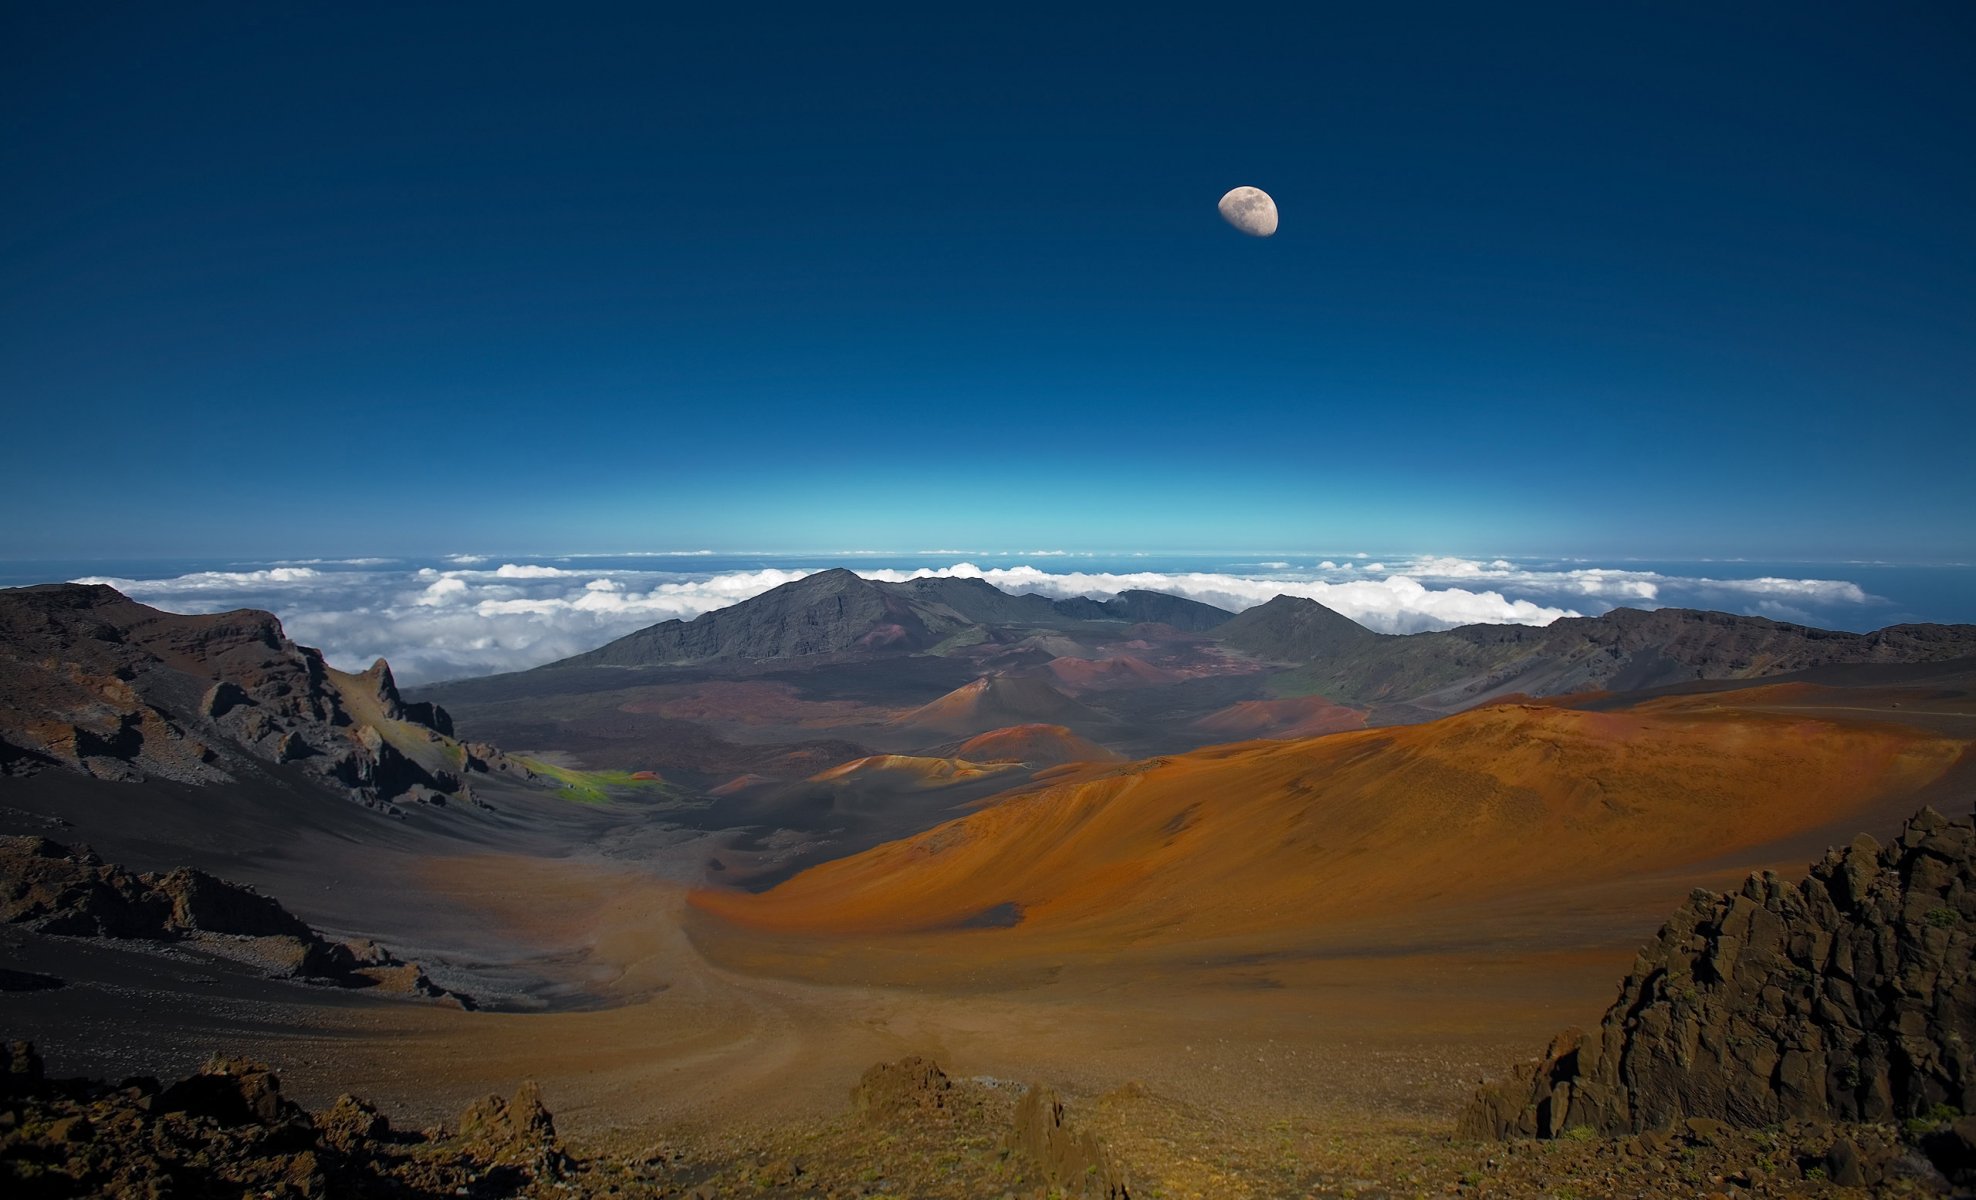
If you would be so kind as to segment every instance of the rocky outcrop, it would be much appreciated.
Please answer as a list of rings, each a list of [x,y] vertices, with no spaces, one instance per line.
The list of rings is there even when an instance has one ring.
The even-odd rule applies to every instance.
[[[1461,1132],[1474,1137],[1557,1137],[1571,1131],[1612,1135],[1660,1130],[1702,1119],[1755,1128],[1793,1122],[1931,1122],[1976,1108],[1976,823],[1923,809],[1885,849],[1863,836],[1826,856],[1797,884],[1764,872],[1726,896],[1698,891],[1644,949],[1596,1031],[1561,1033],[1538,1062],[1479,1092],[1460,1120]]]
[[[544,1105],[539,1085],[531,1081],[523,1083],[509,1100],[491,1093],[470,1105],[459,1119],[459,1136],[484,1147],[487,1159],[495,1164],[525,1168],[532,1176],[555,1178],[572,1165],[560,1146],[551,1114]]]
[[[1027,1088],[1015,1105],[1013,1121],[1001,1138],[1000,1153],[1025,1159],[1024,1175],[1045,1184],[1055,1194],[1103,1197],[1107,1200],[1129,1200],[1126,1178],[1094,1133],[1070,1124],[1058,1093],[1037,1083]],[[891,1132],[932,1124],[936,1126],[962,1121],[981,1105],[982,1084],[978,1081],[957,1085],[935,1062],[917,1055],[875,1065],[867,1069],[851,1092],[853,1114],[861,1123]]]
[[[148,608],[105,586],[52,585],[0,590],[0,774],[25,774],[59,768],[120,782],[158,778],[199,785],[226,781],[259,764],[294,768],[369,806],[390,810],[396,803],[476,802],[468,775],[513,768],[496,749],[457,743],[451,715],[434,703],[404,701],[384,659],[362,673],[346,674],[328,667],[318,651],[291,643],[272,614],[248,610],[212,615],[179,615]]]
[[[312,1115],[284,1094],[279,1074],[258,1063],[217,1056],[197,1073],[163,1087],[155,1079],[133,1078],[114,1085],[102,1081],[50,1079],[30,1043],[0,1044],[0,1194],[42,1197],[145,1196],[423,1196],[544,1194],[537,1189],[567,1187],[566,1177],[586,1169],[563,1153],[534,1084],[525,1084],[512,1101],[479,1102],[460,1118],[458,1133],[394,1131],[375,1107],[347,1094],[322,1113]],[[613,1178],[583,1192],[617,1193],[628,1180]]]
[[[0,837],[0,922],[48,935],[192,943],[221,956],[250,963],[276,976],[399,992],[472,1008],[471,999],[436,986],[415,964],[403,962],[374,942],[347,943],[329,940],[269,896],[197,870],[181,868],[163,874],[138,874],[104,861],[84,847],[72,848],[38,836]]]
[[[859,1118],[872,1123],[887,1124],[906,1116],[938,1114],[946,1110],[954,1090],[952,1081],[936,1063],[918,1056],[910,1056],[897,1061],[875,1064],[864,1072],[851,1094],[853,1111]]]
[[[1053,1089],[1033,1084],[1017,1103],[1013,1126],[1005,1148],[1030,1160],[1053,1190],[1064,1194],[1101,1197],[1105,1200],[1129,1200],[1129,1190],[1125,1176],[1092,1131],[1075,1129],[1068,1121],[1061,1099]]]

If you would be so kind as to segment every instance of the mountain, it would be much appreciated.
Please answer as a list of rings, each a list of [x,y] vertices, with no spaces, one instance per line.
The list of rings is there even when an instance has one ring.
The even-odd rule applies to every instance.
[[[1135,656],[1123,655],[1100,660],[1068,656],[1053,658],[1043,666],[1057,684],[1073,691],[1104,690],[1109,688],[1154,686],[1177,682],[1185,677],[1180,673],[1156,667]]]
[[[1904,624],[1865,634],[1824,630],[1757,617],[1681,609],[1616,609],[1597,617],[1560,619],[1547,626],[1482,624],[1408,635],[1377,635],[1314,601],[1281,596],[1236,616],[1215,632],[1222,643],[1271,661],[1298,664],[1302,681],[1329,696],[1352,702],[1406,702],[1449,711],[1512,693],[1543,696],[1590,690],[1630,691],[1702,680],[1750,679],[1839,665],[1940,662],[1976,656],[1976,625]]]
[[[257,765],[293,768],[367,805],[475,799],[467,775],[499,770],[527,773],[491,746],[461,743],[443,707],[403,701],[384,660],[354,675],[329,668],[318,651],[291,642],[274,615],[252,609],[209,615],[174,615],[138,603],[107,586],[63,584],[0,590],[0,774],[31,774],[52,768],[112,780],[160,779],[189,784],[220,784]]]
[[[1256,738],[1307,738],[1348,729],[1361,728],[1366,725],[1366,713],[1316,696],[1305,696],[1270,700],[1241,701],[1195,721],[1192,727],[1228,740]]]
[[[1114,762],[1121,756],[1074,733],[1064,726],[1039,723],[1031,723],[994,729],[974,736],[941,751],[958,758],[985,763],[1016,762],[1039,766],[1051,766],[1077,762]]]
[[[1235,615],[1223,609],[1176,595],[1140,589],[1132,589],[1120,593],[1103,602],[1082,598],[1073,598],[1054,602],[1063,615],[1087,619],[1165,625],[1183,632],[1202,632],[1216,628],[1231,620]]]
[[[979,779],[1006,770],[1011,764],[1007,762],[988,764],[957,757],[923,757],[887,754],[871,756],[839,765],[813,775],[805,782],[825,784],[839,783],[882,784],[898,790],[926,790]]]
[[[1402,920],[1426,929],[1473,920],[1475,908],[1521,894],[1559,896],[1748,854],[1840,824],[1873,823],[1891,804],[1909,810],[1913,796],[1955,768],[1968,743],[1920,727],[1771,710],[1756,703],[1740,710],[1711,695],[1689,704],[1651,703],[1617,713],[1519,704],[1484,707],[1426,724],[1339,733],[1307,741],[1242,743],[1076,774],[1058,783],[1024,790],[917,836],[815,867],[763,894],[698,893],[695,905],[741,926],[782,934],[882,935],[964,930],[979,955],[1025,950],[1068,955],[1083,947],[1183,945],[1236,936],[1267,948],[1360,922]],[[978,928],[983,913],[1018,914],[994,930]]]
[[[975,735],[1013,725],[1040,724],[1077,726],[1107,723],[1107,718],[1060,692],[1042,679],[1011,676],[997,676],[980,678],[910,712],[896,723],[902,728],[951,734]]]
[[[1034,594],[1011,595],[978,578],[935,577],[892,583],[865,579],[848,570],[833,569],[807,576],[732,606],[686,621],[670,620],[627,635],[596,650],[539,668],[630,667],[711,662],[820,658],[830,656],[923,653],[951,640],[957,645],[993,640],[999,631],[1074,630],[1097,621],[1119,625],[1157,621],[1185,630],[1209,629],[1230,616],[1222,610],[1179,597],[1132,591],[1102,603],[1084,599],[1054,600]]]
[[[1267,659],[1291,662],[1303,662],[1333,658],[1355,652],[1384,641],[1384,637],[1316,601],[1281,595],[1236,615],[1217,629],[1220,642]]]

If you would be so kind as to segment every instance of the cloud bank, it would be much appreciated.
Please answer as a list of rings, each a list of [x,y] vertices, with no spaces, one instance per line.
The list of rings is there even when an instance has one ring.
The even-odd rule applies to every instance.
[[[207,612],[254,606],[275,611],[295,640],[322,648],[333,665],[354,669],[386,656],[402,681],[416,682],[525,669],[587,650],[661,620],[694,618],[806,576],[816,567],[693,571],[675,563],[663,569],[618,558],[589,566],[577,555],[530,562],[455,555],[420,564],[367,559],[188,573],[161,578],[90,577],[77,582],[105,583],[147,603],[173,611]],[[1875,599],[1849,580],[1774,578],[1713,578],[1600,566],[1529,567],[1510,562],[1429,556],[1388,564],[1362,556],[1297,565],[1280,559],[1222,571],[1076,570],[1071,564],[982,567],[966,561],[913,569],[858,566],[860,575],[891,582],[939,576],[981,578],[1009,592],[1102,599],[1133,588],[1167,592],[1239,612],[1282,593],[1316,600],[1381,633],[1407,633],[1473,623],[1545,624],[1565,616],[1594,615],[1620,605],[1715,607],[1816,624],[1811,612],[1866,604]]]

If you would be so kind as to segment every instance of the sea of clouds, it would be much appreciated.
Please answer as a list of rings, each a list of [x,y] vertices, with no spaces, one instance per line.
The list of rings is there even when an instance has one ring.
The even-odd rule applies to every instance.
[[[176,612],[211,612],[251,606],[275,611],[294,640],[322,648],[333,665],[354,668],[386,656],[403,682],[431,681],[527,668],[570,656],[666,618],[688,619],[744,600],[821,569],[813,565],[694,571],[686,563],[614,559],[606,566],[567,558],[498,562],[453,555],[427,564],[381,559],[307,560],[235,570],[196,571],[159,578],[88,577],[77,581],[108,584],[139,600]],[[1362,557],[1296,562],[1277,560],[1199,570],[1080,570],[1069,562],[983,568],[970,562],[906,569],[848,563],[864,577],[889,581],[936,576],[979,577],[1009,592],[1105,598],[1131,588],[1169,592],[1239,612],[1281,594],[1314,599],[1380,632],[1407,633],[1473,623],[1544,624],[1565,616],[1593,615],[1617,607],[1703,606],[1817,624],[1814,614],[1874,601],[1858,584],[1842,580],[1769,577],[1715,578],[1611,567],[1543,566],[1434,556],[1384,562]]]

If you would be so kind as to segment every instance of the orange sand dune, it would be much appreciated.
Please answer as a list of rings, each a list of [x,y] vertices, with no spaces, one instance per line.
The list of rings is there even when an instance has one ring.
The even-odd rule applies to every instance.
[[[1123,756],[1078,735],[1061,724],[1028,723],[989,731],[966,740],[955,749],[955,756],[977,762],[1015,762],[1033,765],[1058,765],[1083,762],[1116,762]]]
[[[1099,690],[1111,688],[1146,686],[1173,683],[1185,678],[1183,674],[1157,667],[1133,656],[1124,655],[1100,660],[1066,656],[1055,659],[1044,665],[1058,684],[1073,690]]]
[[[769,777],[752,773],[744,773],[708,790],[708,795],[722,797],[737,794],[762,785],[772,784],[777,781]]]
[[[938,758],[883,754],[858,759],[827,769],[810,777],[809,783],[881,782],[894,789],[930,789],[973,780],[1014,769],[1021,764],[1013,762],[979,763],[952,757]]]
[[[1195,728],[1230,739],[1269,737],[1278,738],[1309,738],[1349,729],[1364,728],[1367,713],[1314,695],[1282,699],[1242,701],[1193,722]]]
[[[1422,725],[1349,732],[1309,741],[1235,744],[1144,762],[1020,793],[921,835],[811,869],[762,895],[700,890],[691,899],[699,911],[760,932],[863,935],[964,929],[979,954],[1026,945],[1157,945],[1260,932],[1276,944],[1354,917],[1405,921],[1405,913],[1452,912],[1512,894],[1544,893],[1569,906],[1573,887],[1695,866],[1867,816],[1877,806],[1909,796],[1953,767],[1970,743],[1909,727],[1725,710],[1600,712],[1532,706],[1496,706]]]
[[[1008,725],[1034,722],[1065,723],[1071,720],[1098,720],[1098,715],[1040,679],[1010,676],[988,676],[965,685],[905,715],[898,723],[907,728],[971,735]]]

